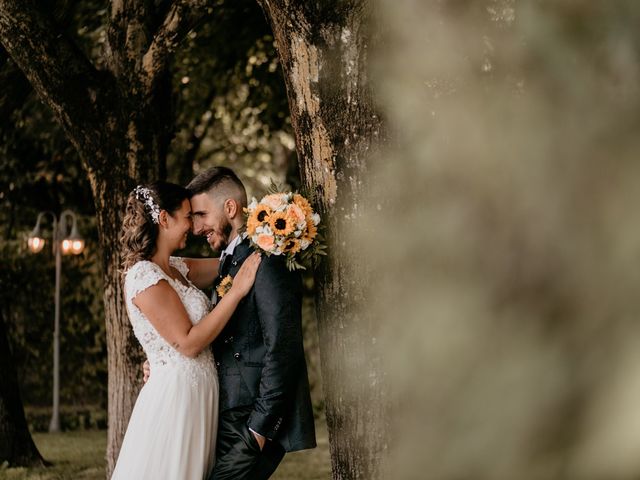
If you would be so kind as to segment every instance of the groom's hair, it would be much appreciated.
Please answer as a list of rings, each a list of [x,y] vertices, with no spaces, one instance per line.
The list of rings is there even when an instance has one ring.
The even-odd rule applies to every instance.
[[[210,168],[196,176],[186,187],[189,192],[191,197],[198,194],[204,193],[218,195],[227,198],[233,198],[245,208],[247,204],[247,197],[245,187],[233,170],[227,167],[218,166]]]

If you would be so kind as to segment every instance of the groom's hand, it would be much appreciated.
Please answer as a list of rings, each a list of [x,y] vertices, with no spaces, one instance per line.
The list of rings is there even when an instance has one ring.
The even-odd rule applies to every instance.
[[[250,430],[251,432],[254,436],[256,440],[257,441],[261,451],[262,451],[266,442],[266,438],[252,430]]]
[[[151,373],[149,361],[147,359],[143,364],[143,380],[145,384],[147,382],[149,378]]]

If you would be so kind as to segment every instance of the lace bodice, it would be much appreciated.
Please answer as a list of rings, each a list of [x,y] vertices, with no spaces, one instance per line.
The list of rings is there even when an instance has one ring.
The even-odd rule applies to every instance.
[[[177,293],[183,304],[191,322],[195,325],[210,311],[211,305],[205,294],[197,288],[190,281],[188,286],[168,276],[154,261],[138,261],[125,274],[125,299],[129,317],[135,335],[144,350],[151,367],[152,373],[155,367],[172,366],[185,369],[193,373],[197,371],[214,371],[213,357],[209,348],[205,348],[196,358],[190,358],[183,355],[170,345],[156,330],[148,319],[134,304],[133,300],[139,293],[163,280],[167,281]],[[187,279],[188,267],[182,259],[177,257],[170,257],[170,265],[176,269]]]

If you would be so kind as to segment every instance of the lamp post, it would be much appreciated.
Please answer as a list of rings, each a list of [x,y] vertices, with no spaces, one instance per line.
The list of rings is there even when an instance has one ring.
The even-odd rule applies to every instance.
[[[54,213],[48,211],[39,213],[35,227],[28,237],[28,246],[31,252],[36,253],[40,252],[45,246],[45,240],[41,233],[41,221],[45,215],[50,215],[53,221],[52,243],[53,253],[55,257],[55,293],[54,297],[55,309],[55,316],[53,346],[53,406],[52,415],[49,427],[49,432],[60,432],[59,405],[59,375],[60,319],[60,289],[61,255],[71,254],[79,255],[84,249],[85,242],[79,234],[77,229],[76,216],[71,210],[64,210],[58,219]],[[67,219],[71,219],[71,233],[67,235],[68,226]]]

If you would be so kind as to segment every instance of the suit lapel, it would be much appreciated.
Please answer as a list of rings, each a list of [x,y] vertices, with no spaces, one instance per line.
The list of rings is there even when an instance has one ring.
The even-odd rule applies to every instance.
[[[241,243],[238,244],[231,255],[227,255],[222,262],[219,269],[219,278],[220,280],[231,272],[235,273],[239,267],[252,252],[252,248],[250,247],[250,243],[248,239],[244,239]]]
[[[227,271],[223,271],[224,275],[229,274],[229,272],[233,272],[233,276],[234,275],[247,257],[252,253],[252,249],[248,238],[245,238],[241,243],[237,245],[230,259],[225,259],[226,266],[225,264],[224,266]]]

